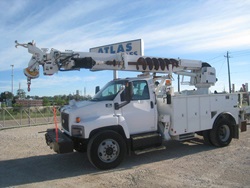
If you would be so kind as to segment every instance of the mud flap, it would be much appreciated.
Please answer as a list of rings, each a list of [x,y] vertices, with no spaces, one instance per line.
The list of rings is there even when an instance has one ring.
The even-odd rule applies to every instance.
[[[239,126],[238,125],[234,125],[233,128],[233,138],[239,139]]]
[[[241,127],[241,132],[243,132],[247,131],[247,121],[243,121],[241,122],[241,126],[240,129]]]
[[[60,130],[58,130],[58,143],[56,140],[56,133],[55,129],[47,129],[47,133],[45,135],[46,144],[57,153],[68,153],[73,152],[73,141],[66,135]]]

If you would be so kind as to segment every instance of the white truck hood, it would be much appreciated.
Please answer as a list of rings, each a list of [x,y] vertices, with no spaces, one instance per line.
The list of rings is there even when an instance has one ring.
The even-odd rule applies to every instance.
[[[81,117],[84,119],[92,117],[104,116],[109,114],[113,114],[114,112],[114,110],[113,101],[81,101],[75,102],[77,101],[73,100],[69,102],[69,105],[67,105],[61,108],[61,112],[68,113],[66,114],[71,114],[71,118],[80,117]]]

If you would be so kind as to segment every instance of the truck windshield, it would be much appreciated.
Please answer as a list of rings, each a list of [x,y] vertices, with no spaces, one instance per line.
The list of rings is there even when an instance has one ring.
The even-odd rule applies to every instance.
[[[124,89],[125,87],[125,85],[127,81],[125,80],[114,80],[116,81],[112,81],[107,84],[93,97],[92,101],[99,101],[110,100],[114,100],[114,99],[119,92],[120,91]]]

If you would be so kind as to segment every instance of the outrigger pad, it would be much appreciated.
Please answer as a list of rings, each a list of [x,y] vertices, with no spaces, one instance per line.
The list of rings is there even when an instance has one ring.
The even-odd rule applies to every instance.
[[[65,134],[60,130],[58,128],[58,143],[56,140],[56,130],[54,129],[47,129],[47,133],[45,135],[46,144],[57,153],[61,153],[60,154],[64,153],[68,153],[73,152],[73,141]]]

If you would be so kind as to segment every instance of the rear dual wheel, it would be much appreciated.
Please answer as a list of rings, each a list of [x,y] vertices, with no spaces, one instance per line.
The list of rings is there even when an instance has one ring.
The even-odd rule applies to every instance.
[[[219,119],[214,126],[213,129],[205,131],[203,133],[204,140],[206,144],[211,144],[218,147],[224,147],[230,144],[230,143],[232,139],[232,134],[233,126],[231,122],[224,118],[221,119]]]

